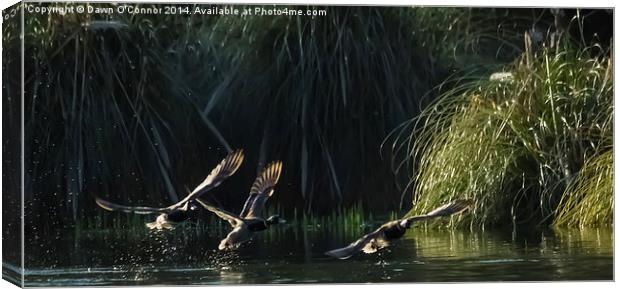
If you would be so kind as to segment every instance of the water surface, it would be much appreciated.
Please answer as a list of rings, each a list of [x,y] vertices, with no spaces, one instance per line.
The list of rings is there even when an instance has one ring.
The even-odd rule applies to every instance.
[[[348,244],[364,233],[372,231],[379,223],[374,222],[363,225],[329,226],[322,224],[301,225],[287,224],[257,235],[253,241],[234,252],[222,252],[217,250],[218,241],[228,232],[225,225],[188,224],[171,231],[150,232],[146,229],[61,230],[28,241],[27,249],[25,286],[134,285],[166,284],[171,285],[307,283],[425,282],[522,281],[589,280],[613,280],[613,242],[611,229],[556,230],[545,229],[476,231],[439,229],[421,226],[413,228],[404,238],[388,249],[373,255],[359,254],[347,260],[333,259],[324,255],[324,251]],[[5,272],[12,268],[4,266]]]

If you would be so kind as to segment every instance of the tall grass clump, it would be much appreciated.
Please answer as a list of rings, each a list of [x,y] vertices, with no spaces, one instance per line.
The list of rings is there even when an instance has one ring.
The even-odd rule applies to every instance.
[[[575,179],[566,190],[556,212],[555,225],[560,226],[576,226],[583,227],[588,226],[611,225],[613,221],[613,207],[614,203],[613,198],[613,150],[609,149],[603,153],[588,160]]]
[[[609,51],[596,46],[577,48],[569,42],[563,42],[563,48],[557,50],[544,47],[534,52],[530,38],[526,34],[526,52],[501,74],[496,74],[489,78],[460,85],[443,94],[433,105],[429,106],[413,124],[413,133],[399,141],[407,146],[410,157],[416,164],[413,180],[414,206],[410,213],[422,213],[453,198],[472,198],[476,200],[475,212],[467,215],[459,222],[478,226],[527,223],[536,224],[554,221],[556,209],[563,213],[562,223],[569,223],[567,215],[576,218],[586,215],[590,216],[584,223],[609,221],[611,188],[604,183],[612,181],[612,174],[599,167],[602,160],[609,160],[612,143],[613,97],[612,66]],[[596,158],[590,166],[583,167],[591,158]],[[589,204],[603,200],[595,206]],[[577,202],[585,202],[578,208]]]
[[[416,37],[416,45],[430,51],[429,60],[435,71],[450,71],[450,75],[445,74],[437,89],[428,91],[427,94],[431,100],[441,91],[452,90],[452,95],[466,88],[467,84],[485,77],[511,63],[525,51],[523,33],[530,33],[535,35],[529,46],[536,48],[542,45],[545,39],[559,30],[553,24],[553,15],[549,9],[515,9],[497,8],[453,7],[430,8],[426,7],[416,7],[412,9],[402,10],[401,14],[406,14],[411,27],[415,27],[412,32]],[[414,183],[409,177],[413,168],[414,162],[408,162],[410,153],[407,149],[416,139],[415,133],[405,141],[396,141],[390,150],[382,150],[382,153],[389,152],[392,164],[392,170],[396,176],[402,193],[400,197],[400,209],[410,200],[410,195],[406,193]],[[414,122],[404,122],[387,137],[384,145],[395,139],[402,139],[408,135]]]

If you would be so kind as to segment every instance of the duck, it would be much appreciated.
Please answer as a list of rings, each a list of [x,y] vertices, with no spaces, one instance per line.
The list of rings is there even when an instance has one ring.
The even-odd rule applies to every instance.
[[[273,225],[283,222],[279,215],[272,215],[265,220],[261,215],[267,201],[273,194],[281,173],[282,165],[282,161],[274,161],[266,166],[255,180],[251,188],[248,196],[240,213],[236,214],[214,206],[201,200],[197,200],[204,208],[214,213],[219,217],[228,222],[233,229],[227,234],[226,238],[222,239],[218,247],[219,250],[232,250],[236,249],[242,244],[252,239],[254,233],[266,230]]]
[[[195,211],[199,205],[195,203],[203,194],[217,187],[227,178],[234,174],[243,162],[244,157],[243,150],[239,149],[231,152],[221,161],[199,185],[184,198],[176,203],[167,207],[147,207],[135,206],[135,207],[116,204],[95,196],[95,201],[98,206],[109,211],[119,211],[128,213],[143,214],[159,214],[153,222],[146,223],[146,228],[159,230],[166,229],[172,229],[178,224],[187,220],[190,216],[190,212]]]
[[[371,254],[390,245],[390,242],[401,238],[411,226],[415,222],[426,220],[439,217],[444,217],[463,212],[473,205],[473,201],[469,199],[458,199],[449,203],[443,205],[423,215],[408,217],[387,222],[374,231],[365,235],[349,245],[345,247],[329,251],[324,254],[329,256],[341,259],[346,259],[352,256],[359,251],[363,251],[364,253]]]

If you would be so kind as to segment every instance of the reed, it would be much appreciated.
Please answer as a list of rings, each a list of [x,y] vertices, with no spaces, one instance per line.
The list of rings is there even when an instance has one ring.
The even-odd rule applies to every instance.
[[[597,46],[580,48],[569,41],[561,42],[562,49],[550,49],[546,47],[536,50],[530,45],[531,41],[526,34],[526,52],[512,64],[505,68],[505,78],[493,80],[487,78],[454,86],[423,112],[421,117],[409,123],[411,133],[400,140],[412,160],[417,162],[415,173],[412,177],[414,206],[410,213],[422,213],[454,198],[471,198],[477,201],[472,213],[453,218],[455,224],[478,226],[498,225],[508,223],[515,225],[525,223],[532,224],[551,223],[558,217],[558,224],[592,224],[610,222],[613,208],[611,186],[613,175],[609,173],[612,142],[613,100],[612,64],[609,51]],[[575,218],[588,217],[581,222],[569,221],[569,216]],[[592,158],[591,165],[586,165]]]
[[[286,164],[282,182],[295,187],[290,193],[276,196],[277,201],[309,211],[328,212],[339,206],[350,206],[362,199],[373,200],[377,191],[396,192],[389,170],[385,168],[377,149],[384,136],[397,124],[417,113],[423,102],[421,97],[436,81],[422,49],[418,54],[408,21],[394,8],[348,7],[328,7],[328,16],[322,19],[307,17],[173,17],[145,15],[121,15],[112,19],[100,19],[95,16],[73,14],[66,17],[31,15],[26,24],[26,96],[27,164],[33,193],[27,196],[31,222],[43,222],[42,216],[48,216],[60,225],[72,225],[82,216],[89,216],[97,209],[89,194],[95,194],[117,202],[157,206],[173,202],[205,176],[210,165],[215,163],[232,147],[245,148],[248,164],[236,175],[251,180],[259,168],[271,159],[281,158]],[[223,203],[239,203],[246,196],[228,194]],[[247,191],[245,182],[236,182],[225,190]],[[386,208],[392,198],[384,198]],[[351,170],[352,163],[362,170]]]

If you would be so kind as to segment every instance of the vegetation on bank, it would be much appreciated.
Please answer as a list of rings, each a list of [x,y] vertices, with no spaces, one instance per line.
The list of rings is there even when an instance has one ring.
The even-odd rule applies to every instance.
[[[602,153],[589,159],[566,190],[561,199],[555,213],[555,225],[578,226],[610,226],[613,222],[614,203],[613,194],[613,150],[610,149]]]
[[[412,158],[418,162],[414,176],[414,206],[410,214],[421,213],[451,199],[468,197],[477,200],[472,214],[462,215],[455,223],[482,227],[510,223],[515,224],[547,224],[584,226],[595,225],[611,225],[613,217],[613,159],[613,67],[609,49],[593,46],[583,48],[568,41],[559,41],[556,48],[543,47],[537,51],[529,44],[525,53],[500,74],[495,74],[489,78],[456,86],[446,92],[411,123],[411,135],[399,141],[413,143],[407,148]],[[532,43],[526,34],[526,44]]]

